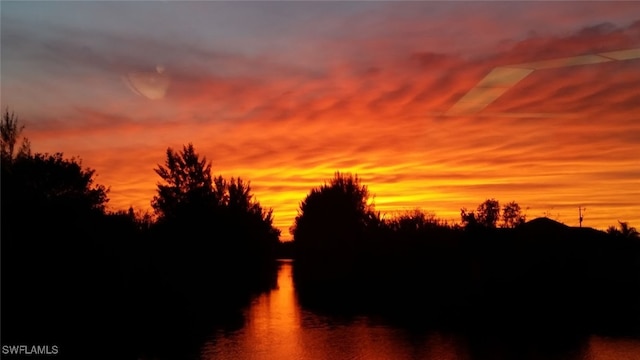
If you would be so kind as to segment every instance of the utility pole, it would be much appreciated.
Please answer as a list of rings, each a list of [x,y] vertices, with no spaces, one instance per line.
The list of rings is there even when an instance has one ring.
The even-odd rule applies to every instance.
[[[586,210],[586,208],[583,208],[579,207],[579,226],[582,227],[583,217],[584,219],[583,210]]]

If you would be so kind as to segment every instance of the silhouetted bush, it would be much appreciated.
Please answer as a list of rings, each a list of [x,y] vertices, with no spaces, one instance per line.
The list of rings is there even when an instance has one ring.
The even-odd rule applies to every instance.
[[[165,165],[155,170],[162,179],[152,203],[158,217],[158,222],[151,227],[149,235],[152,240],[152,264],[165,288],[197,309],[207,307],[219,316],[236,304],[247,303],[251,294],[271,288],[275,277],[275,251],[279,241],[279,231],[273,225],[272,210],[264,210],[251,193],[250,184],[239,178],[232,178],[228,181],[220,176],[215,178],[211,176],[211,164],[197,154],[190,143],[179,152],[168,149]]]
[[[279,231],[272,226],[272,211],[263,209],[253,197],[249,183],[239,179],[211,178],[209,169],[190,146],[181,153],[168,152],[168,168],[158,173],[167,181],[159,186],[159,194],[154,201],[159,221],[132,211],[105,212],[108,188],[94,183],[95,170],[81,167],[81,160],[64,158],[62,154],[31,154],[26,149],[13,156],[4,134],[20,134],[3,129],[2,185],[2,344],[54,343],[63,348],[65,358],[81,358],[89,353],[94,358],[112,358],[128,354],[133,358],[142,351],[152,354],[161,347],[199,346],[214,325],[241,319],[240,307],[247,305],[253,295],[276,286],[275,250],[279,243]],[[17,122],[8,122],[16,129],[22,129]]]
[[[418,210],[382,220],[367,202],[366,186],[354,181],[346,188],[342,179],[311,191],[303,203],[293,229],[295,250],[294,277],[301,304],[311,308],[353,313],[375,313],[417,321],[423,325],[486,329],[516,329],[527,332],[551,328],[560,332],[640,332],[640,308],[633,304],[640,303],[640,244],[636,231],[625,223],[607,233],[589,228],[572,228],[544,217],[526,222],[516,202],[505,204],[502,215],[502,228],[495,228],[501,213],[498,200],[490,199],[480,205],[476,212],[462,211],[463,226],[450,225]]]

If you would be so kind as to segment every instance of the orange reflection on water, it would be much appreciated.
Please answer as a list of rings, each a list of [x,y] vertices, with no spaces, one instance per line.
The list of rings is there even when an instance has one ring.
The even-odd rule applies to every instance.
[[[283,359],[290,358],[292,354],[297,354],[301,353],[299,336],[300,332],[300,316],[293,286],[291,262],[287,262],[282,266],[278,276],[278,289],[258,298],[247,316],[248,320],[246,335],[254,349],[256,358],[266,358]]]
[[[292,275],[293,261],[282,260],[278,276],[278,287],[267,294],[263,294],[254,300],[245,314],[246,322],[242,328],[232,332],[218,332],[204,346],[201,352],[203,360],[224,359],[274,359],[283,360],[316,359],[419,359],[465,360],[469,359],[467,346],[456,337],[444,334],[420,333],[413,333],[409,330],[394,327],[363,316],[331,316],[314,312],[301,307],[297,300]]]
[[[593,360],[636,360],[640,358],[640,343],[637,339],[619,338],[612,338],[600,336],[592,336],[589,341],[589,345],[584,359]]]
[[[235,333],[229,334],[220,334],[211,342],[205,345],[202,352],[204,359],[296,359],[303,351],[300,339],[300,314],[293,286],[291,261],[283,260],[278,275],[278,285],[277,289],[256,298],[250,306],[245,315],[247,320],[242,329]]]
[[[362,359],[370,360],[383,359],[467,360],[476,359],[589,360],[637,360],[640,353],[640,339],[610,338],[599,336],[584,337],[564,336],[559,338],[549,334],[549,329],[542,329],[538,332],[517,331],[497,332],[488,329],[478,332],[460,332],[438,331],[394,325],[384,318],[351,314],[331,314],[311,310],[300,305],[297,299],[292,277],[293,261],[282,261],[279,270],[277,288],[256,298],[246,311],[244,326],[231,332],[216,332],[202,348],[202,360],[225,359],[287,360]]]

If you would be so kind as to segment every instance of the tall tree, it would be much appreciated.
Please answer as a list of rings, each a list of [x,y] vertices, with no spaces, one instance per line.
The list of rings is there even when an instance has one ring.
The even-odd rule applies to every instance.
[[[461,220],[462,226],[463,226],[468,229],[470,229],[474,228],[478,225],[478,221],[475,213],[473,210],[469,210],[465,208],[461,208]]]
[[[488,199],[479,205],[476,211],[476,218],[478,223],[483,226],[487,228],[495,228],[500,216],[500,206],[498,200],[491,198],[493,199]]]
[[[274,250],[280,235],[280,230],[273,226],[273,210],[263,208],[252,193],[250,182],[246,182],[240,178],[232,178],[229,181],[217,180],[215,192],[220,195],[221,212],[227,220],[226,226],[230,228],[230,233],[236,237],[236,241],[241,245],[245,245],[249,244],[248,248],[259,251],[270,251]]]
[[[104,214],[109,189],[102,185],[95,183],[95,169],[83,168],[81,160],[76,158],[65,158],[62,153],[48,154],[31,154],[29,141],[21,135],[25,125],[19,124],[18,116],[6,109],[0,122],[2,163],[2,210],[3,228],[20,229],[19,223],[31,225],[46,222],[61,225],[60,219],[70,223],[74,221],[85,223],[86,216],[92,216],[98,213]],[[22,144],[16,154],[15,145],[22,136]],[[43,228],[37,226],[17,231],[33,231]],[[70,225],[69,229],[75,228]]]
[[[10,156],[11,150],[7,150],[2,162],[2,209],[1,214],[3,311],[3,328],[7,333],[40,334],[50,334],[56,338],[63,333],[81,335],[73,330],[66,330],[54,324],[68,324],[65,329],[84,329],[91,323],[105,323],[97,317],[86,317],[91,309],[106,309],[104,315],[118,306],[107,299],[117,298],[113,284],[120,284],[120,268],[107,249],[114,240],[121,238],[122,233],[110,232],[116,236],[108,237],[107,232],[112,231],[112,227],[106,225],[104,213],[109,189],[95,182],[95,170],[83,167],[80,160],[64,158],[63,153]]]
[[[380,223],[370,201],[370,194],[366,186],[361,183],[357,175],[345,174],[336,172],[332,180],[319,187],[313,188],[300,205],[299,212],[291,229],[293,236],[296,260],[294,277],[301,287],[324,293],[325,286],[336,286],[346,291],[359,283],[360,272],[364,269],[362,262],[371,234],[368,230],[375,226],[379,227]],[[340,291],[341,298],[345,292]]]
[[[264,209],[254,197],[251,191],[250,183],[238,178],[227,180],[220,176],[214,178],[211,174],[211,162],[197,154],[192,144],[187,144],[179,153],[168,147],[166,153],[167,157],[164,166],[160,165],[154,170],[164,180],[158,184],[158,194],[152,199],[152,205],[161,223],[167,224],[186,237],[185,231],[193,237],[201,239],[203,226],[206,226],[208,234],[220,240],[216,245],[209,244],[205,247],[217,247],[216,251],[233,251],[256,252],[256,248],[266,249],[277,243],[280,233],[273,225],[273,210]]]
[[[163,180],[158,183],[157,194],[151,203],[159,219],[151,228],[151,237],[155,240],[157,266],[167,274],[167,287],[176,289],[192,301],[206,307],[217,304],[223,308],[241,298],[270,284],[269,276],[274,270],[274,253],[279,240],[279,231],[273,227],[272,210],[264,210],[252,195],[249,183],[237,178],[226,180],[221,176],[211,177],[211,163],[197,153],[191,143],[178,152],[168,147],[166,162],[154,170]],[[265,275],[269,281],[263,282]]]
[[[370,202],[370,194],[366,186],[361,184],[360,180],[357,176],[336,172],[333,179],[318,188],[314,188],[300,204],[299,213],[291,230],[295,242],[301,245],[299,247],[331,249],[345,247],[362,237],[365,229],[375,215],[373,206]]]
[[[5,165],[13,161],[14,157],[15,146],[22,135],[22,132],[26,126],[23,124],[19,124],[19,119],[12,111],[10,114],[8,108],[6,108],[0,121],[0,155]],[[22,143],[16,156],[26,156],[30,155],[30,142],[26,137],[22,137]]]
[[[166,152],[167,158],[164,166],[160,165],[154,170],[162,179],[164,183],[157,183],[158,194],[152,199],[152,206],[161,220],[177,217],[183,215],[193,215],[198,212],[210,210],[220,202],[219,194],[214,191],[211,173],[211,162],[207,162],[205,157],[201,158],[195,151],[193,144],[188,144],[179,152],[175,152],[172,148],[168,148]]]
[[[88,213],[93,211],[104,212],[108,199],[107,194],[109,189],[102,185],[94,183],[95,170],[88,168],[83,168],[81,161],[74,158],[66,159],[61,152],[54,154],[37,154],[14,159],[10,170],[3,167],[3,207],[7,203],[7,210],[13,207],[24,209],[28,211],[38,211],[44,209],[49,209],[60,215],[65,212],[80,213]]]
[[[514,228],[518,226],[523,224],[526,220],[526,216],[522,212],[521,207],[514,200],[502,206],[502,227],[509,228]]]

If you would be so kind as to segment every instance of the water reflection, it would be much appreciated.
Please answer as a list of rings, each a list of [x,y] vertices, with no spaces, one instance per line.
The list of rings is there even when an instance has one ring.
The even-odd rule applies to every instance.
[[[634,338],[613,338],[592,336],[589,340],[587,354],[586,352],[585,360],[635,360],[640,359],[640,339]]]
[[[304,309],[298,303],[292,277],[292,261],[282,261],[279,268],[278,285],[276,289],[255,299],[245,314],[246,322],[244,327],[230,331],[219,331],[213,334],[202,348],[202,359],[370,359],[499,360],[503,359],[536,360],[614,360],[638,359],[640,355],[640,339],[614,339],[594,336],[587,337],[540,334],[519,334],[511,332],[507,329],[499,334],[485,333],[466,334],[428,331],[392,325],[383,319],[361,316],[330,316]]]
[[[301,332],[300,310],[297,303],[293,286],[291,261],[282,260],[279,268],[277,288],[269,293],[260,296],[252,302],[245,316],[246,324],[242,329],[232,332],[218,332],[213,336],[212,340],[205,345],[203,351],[203,359],[210,359],[230,358],[237,359],[289,359],[298,358],[302,351],[300,336]]]

